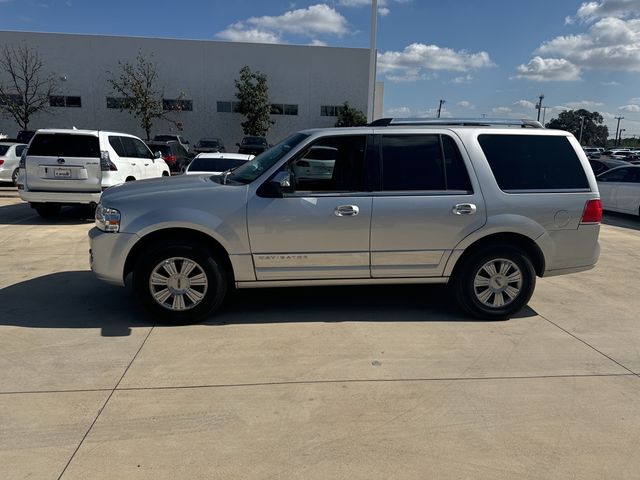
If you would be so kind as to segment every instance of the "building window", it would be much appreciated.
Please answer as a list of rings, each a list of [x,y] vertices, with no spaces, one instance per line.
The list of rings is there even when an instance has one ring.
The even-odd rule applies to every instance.
[[[218,101],[217,104],[217,112],[224,113],[239,113],[239,110],[240,102],[222,101]]]
[[[298,115],[298,105],[294,104],[271,104],[271,109],[270,113],[273,115]]]
[[[180,99],[163,99],[162,103],[164,111],[193,111],[193,104],[192,100]]]
[[[122,97],[106,97],[107,108],[112,109],[130,109],[134,108],[134,103],[133,99]]]
[[[81,96],[64,96],[56,95],[49,97],[49,103],[51,107],[62,107],[77,108],[81,108]]]
[[[337,117],[343,107],[340,105],[336,106],[332,106],[324,105],[325,106],[321,106],[321,116],[324,116]]]
[[[22,105],[23,103],[23,99],[21,95],[13,94],[9,94],[5,95],[1,95],[0,98],[0,106],[18,105]]]

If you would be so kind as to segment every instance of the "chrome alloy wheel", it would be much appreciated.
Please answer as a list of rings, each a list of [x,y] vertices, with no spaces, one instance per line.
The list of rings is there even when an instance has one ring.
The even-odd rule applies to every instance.
[[[482,304],[491,308],[500,308],[508,305],[517,298],[521,291],[522,287],[522,274],[519,267],[512,261],[504,258],[498,258],[486,262],[477,272],[474,279],[474,292],[477,298]]]
[[[173,257],[164,260],[154,267],[149,278],[149,287],[152,296],[157,303],[168,310],[177,311],[183,311],[191,309],[198,305],[205,297],[208,287],[207,277],[202,267],[191,259],[183,257]]]

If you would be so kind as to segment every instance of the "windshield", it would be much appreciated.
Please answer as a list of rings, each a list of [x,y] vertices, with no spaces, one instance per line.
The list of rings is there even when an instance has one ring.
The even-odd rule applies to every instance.
[[[154,138],[154,140],[159,141],[173,141],[177,140],[176,136],[168,135],[156,135]]]
[[[244,145],[266,145],[267,143],[265,138],[263,137],[244,137],[242,141],[243,146]]]
[[[303,133],[297,133],[292,135],[270,149],[257,156],[250,161],[239,167],[231,173],[227,180],[229,182],[233,182],[242,184],[246,184],[253,181],[270,168],[296,146],[309,136]]]
[[[223,172],[240,166],[247,162],[247,160],[220,158],[214,158],[198,157],[192,161],[188,168],[189,172]]]

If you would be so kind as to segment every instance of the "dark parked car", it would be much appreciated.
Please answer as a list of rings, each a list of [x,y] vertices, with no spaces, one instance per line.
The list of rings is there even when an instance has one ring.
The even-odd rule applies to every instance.
[[[596,176],[606,171],[616,167],[628,165],[628,162],[623,160],[607,159],[590,160],[589,161],[593,171]]]
[[[241,143],[236,144],[239,148],[238,153],[245,154],[257,155],[267,150],[270,146],[267,141],[265,137],[253,136],[247,136],[242,139]]]
[[[184,171],[184,170],[191,160],[191,159],[177,141],[148,141],[146,144],[152,152],[160,152],[161,156],[169,167],[172,173],[179,173]]]
[[[201,153],[205,153],[226,152],[226,150],[222,139],[218,138],[202,138],[194,145],[193,150],[195,154]]]
[[[165,142],[170,141],[176,141],[189,155],[190,151],[190,142],[180,135],[170,134],[162,134],[154,136],[153,141]]]
[[[16,138],[18,142],[19,143],[23,143],[28,144],[31,139],[35,134],[35,131],[24,130],[20,130],[22,131],[19,131]]]

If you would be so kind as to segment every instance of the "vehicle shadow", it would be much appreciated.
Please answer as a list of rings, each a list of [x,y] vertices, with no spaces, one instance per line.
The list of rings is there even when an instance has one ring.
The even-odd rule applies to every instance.
[[[360,286],[297,288],[250,289],[235,291],[217,314],[202,323],[206,325],[311,322],[461,322],[478,321],[462,315],[450,298],[444,286],[395,285],[391,286]],[[15,284],[0,290],[0,325],[10,325],[28,328],[100,328],[102,335],[108,337],[129,335],[134,327],[152,326],[155,322],[139,306],[130,290],[108,285],[100,281],[90,271],[69,271],[47,275]],[[512,318],[522,318],[538,315],[527,307]]]
[[[608,225],[636,230],[640,230],[640,217],[633,215],[614,212],[604,212],[602,223]]]
[[[28,203],[20,203],[0,206],[0,225],[20,224],[21,225],[57,225],[62,224],[66,225],[90,223],[94,221],[94,210],[88,206],[68,206],[62,207],[60,214],[51,218],[41,218],[34,209],[31,208]]]

